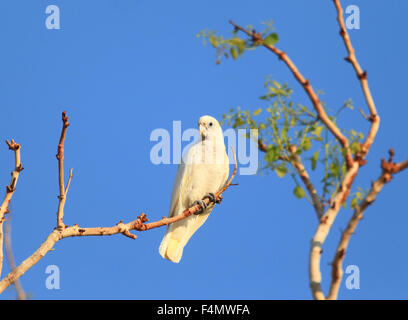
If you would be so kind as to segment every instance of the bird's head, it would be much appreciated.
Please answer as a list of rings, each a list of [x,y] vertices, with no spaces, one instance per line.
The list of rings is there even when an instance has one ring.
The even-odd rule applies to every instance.
[[[203,141],[207,139],[212,139],[216,137],[223,136],[221,127],[218,121],[214,118],[210,116],[206,115],[201,117],[198,122],[199,132],[201,137]]]

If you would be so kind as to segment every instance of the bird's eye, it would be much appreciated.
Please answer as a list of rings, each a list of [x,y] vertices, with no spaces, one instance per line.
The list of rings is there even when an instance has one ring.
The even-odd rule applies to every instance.
[[[214,125],[213,124],[211,121],[209,124],[210,127]]]

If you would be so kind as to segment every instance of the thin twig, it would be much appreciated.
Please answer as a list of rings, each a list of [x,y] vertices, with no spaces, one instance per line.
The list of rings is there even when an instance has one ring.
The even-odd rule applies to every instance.
[[[68,118],[65,111],[62,114],[62,120],[63,124],[59,142],[58,147],[58,151],[56,156],[58,160],[59,178],[59,191],[60,193],[58,197],[59,203],[57,214],[57,226],[59,230],[63,230],[65,228],[65,224],[63,223],[64,209],[66,198],[65,186],[64,177],[64,146],[66,134],[67,129],[69,125]]]
[[[23,169],[21,162],[21,153],[20,155],[21,146],[12,139],[11,142],[6,139],[6,143],[10,150],[14,151],[15,159],[15,167],[11,174],[11,180],[10,184],[6,188],[6,194],[0,208],[0,277],[2,270],[4,255],[3,257],[3,228],[4,216],[9,210],[9,204],[14,193],[19,176],[20,173]]]
[[[69,177],[65,190],[65,196],[67,195],[71,181],[73,177],[73,170],[71,167]]]

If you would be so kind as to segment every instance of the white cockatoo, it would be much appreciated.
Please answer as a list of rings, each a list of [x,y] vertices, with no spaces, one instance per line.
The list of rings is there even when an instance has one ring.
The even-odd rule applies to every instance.
[[[213,201],[206,207],[201,200],[205,197],[212,198],[217,191],[226,184],[229,174],[229,160],[226,151],[223,134],[221,127],[217,120],[210,116],[204,116],[199,119],[198,124],[201,139],[196,143],[185,153],[179,166],[173,188],[169,213],[169,217],[180,215],[185,209],[190,207],[195,203],[201,203],[203,208],[202,212],[188,217],[182,220],[169,225],[165,235],[160,245],[159,252],[162,257],[176,263],[180,261],[185,246],[193,234],[201,227],[208,217],[214,206]]]

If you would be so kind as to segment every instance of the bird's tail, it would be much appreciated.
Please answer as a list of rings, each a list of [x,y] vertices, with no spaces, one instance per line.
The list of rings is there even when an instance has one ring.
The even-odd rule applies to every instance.
[[[192,236],[197,230],[207,219],[212,208],[208,208],[204,213],[197,215],[191,216],[186,219],[189,221],[182,221],[169,225],[166,233],[160,245],[159,250],[160,255],[164,258],[176,263],[180,261],[182,256],[184,247]]]
[[[182,256],[183,251],[185,244],[183,244],[181,240],[173,237],[172,236],[171,232],[168,231],[165,236],[161,243],[159,250],[160,255],[164,258],[176,263],[178,263],[180,260]]]

